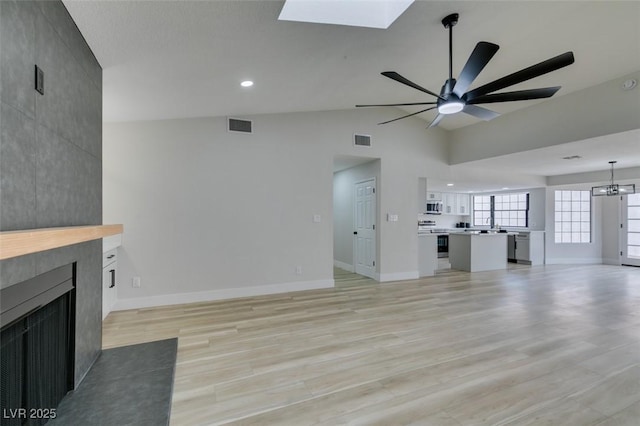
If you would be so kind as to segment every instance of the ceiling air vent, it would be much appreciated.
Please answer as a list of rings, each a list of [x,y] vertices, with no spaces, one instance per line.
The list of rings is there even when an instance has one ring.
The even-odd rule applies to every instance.
[[[354,134],[354,146],[369,147],[371,147],[371,136],[369,135]]]
[[[252,134],[252,121],[233,118],[228,118],[228,131],[230,132],[247,133]]]

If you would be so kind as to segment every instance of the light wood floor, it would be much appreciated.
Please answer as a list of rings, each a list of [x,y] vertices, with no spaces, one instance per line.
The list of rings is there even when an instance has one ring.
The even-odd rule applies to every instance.
[[[382,284],[344,272],[336,274],[337,288],[259,297],[111,313],[104,324],[104,348],[174,337],[180,338],[171,417],[171,425],[249,424],[258,425],[414,424],[421,425],[640,425],[640,268],[586,265],[572,266],[511,267],[505,271],[472,273],[449,271],[428,279]]]

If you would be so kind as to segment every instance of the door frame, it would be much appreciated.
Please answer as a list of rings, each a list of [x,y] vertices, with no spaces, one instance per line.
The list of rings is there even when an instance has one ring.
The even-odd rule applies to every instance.
[[[374,230],[373,234],[374,238],[373,244],[374,250],[374,262],[372,274],[365,274],[358,272],[357,258],[357,236],[353,234],[353,269],[355,273],[369,277],[376,280],[380,279],[378,276],[379,266],[377,260],[378,252],[377,248],[378,236],[377,210],[378,206],[377,187],[377,181],[375,176],[354,182],[353,187],[353,229],[356,230],[357,218],[357,186],[364,183],[372,181],[374,190],[373,224]]]
[[[620,254],[620,264],[626,266],[640,266],[640,259],[632,258],[628,258],[628,200],[630,195],[620,196],[620,224],[621,222],[619,244]],[[640,196],[638,194],[634,194]]]

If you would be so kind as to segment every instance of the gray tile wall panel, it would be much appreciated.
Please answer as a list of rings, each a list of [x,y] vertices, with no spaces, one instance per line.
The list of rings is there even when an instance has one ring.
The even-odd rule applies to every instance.
[[[18,1],[0,1],[0,97],[3,102],[10,105],[31,117],[35,117],[35,93],[34,89],[35,79],[34,61],[35,57],[35,16],[32,2]]]
[[[39,123],[47,127],[96,157],[101,159],[101,136],[102,106],[101,91],[92,84],[87,73],[78,63],[71,51],[58,35],[55,29],[41,13],[38,18],[38,30],[36,38],[36,61],[45,74],[45,96],[36,96],[36,105]]]
[[[101,91],[102,81],[102,68],[95,57],[82,36],[78,37],[78,30],[76,25],[68,13],[63,3],[56,1],[37,1],[36,4],[40,9],[43,15],[49,22],[66,45],[75,58],[80,67],[84,69],[95,88]]]
[[[0,230],[97,224],[102,220],[102,179],[101,163],[102,141],[102,71],[61,1],[26,1],[0,0],[0,67],[0,119],[1,125],[0,160]],[[76,385],[82,379],[101,351],[102,263],[102,243],[98,240],[90,242],[6,260],[0,262],[0,288],[10,286],[62,265],[77,261]],[[34,67],[37,63],[45,74],[44,97],[34,90]]]
[[[0,261],[0,288],[4,288],[27,280],[36,276],[36,254],[23,256],[7,259]]]
[[[37,161],[36,174],[37,228],[47,227],[81,225],[93,225],[101,223],[101,161],[57,135],[44,126],[38,126],[37,133]]]
[[[72,112],[73,95],[75,83],[72,76],[75,66],[73,57],[53,28],[42,14],[38,13],[37,19],[36,50],[35,61],[44,72],[45,92],[43,96],[37,95],[36,104],[38,124],[45,126],[68,140],[72,140],[72,136],[75,132],[76,120]]]
[[[0,102],[0,111],[2,122],[0,128],[0,168],[2,175],[0,182],[0,229],[5,231],[35,228],[37,224],[36,217],[36,194],[35,190],[36,168],[36,150],[35,123],[33,119],[3,102]]]

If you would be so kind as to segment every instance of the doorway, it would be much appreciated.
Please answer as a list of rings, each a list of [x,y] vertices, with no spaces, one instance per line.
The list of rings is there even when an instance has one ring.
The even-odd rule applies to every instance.
[[[622,265],[640,266],[640,192],[622,197],[622,225],[621,248],[621,261]]]
[[[333,242],[334,282],[348,284],[352,282],[372,283],[379,279],[380,266],[377,257],[380,252],[380,244],[377,221],[380,216],[379,208],[380,202],[378,187],[381,183],[381,160],[368,158],[343,156],[335,156],[334,161],[333,188]]]

